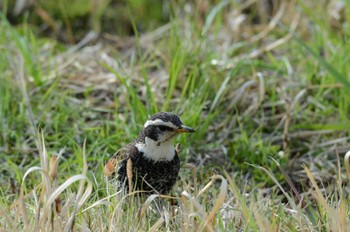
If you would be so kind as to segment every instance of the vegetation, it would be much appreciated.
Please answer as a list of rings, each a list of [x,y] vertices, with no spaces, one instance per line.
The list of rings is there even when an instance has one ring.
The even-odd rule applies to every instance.
[[[14,7],[22,1],[3,1],[0,23],[0,163],[0,231],[65,231],[69,230],[112,231],[159,231],[348,231],[350,226],[349,188],[350,174],[349,160],[350,104],[350,42],[350,3],[346,1],[241,1],[160,1],[152,7],[147,1],[107,1],[89,1],[98,5],[85,5],[78,0],[71,6],[66,6],[67,1],[60,1],[58,8],[50,1],[36,1],[27,9]],[[134,139],[148,116],[159,111],[172,111],[180,114],[184,123],[196,129],[196,134],[176,139],[182,146],[180,179],[173,191],[173,196],[141,196],[135,192],[127,195],[117,191],[114,185],[104,177],[102,169],[105,163],[114,152]],[[113,9],[127,14],[112,14]]]

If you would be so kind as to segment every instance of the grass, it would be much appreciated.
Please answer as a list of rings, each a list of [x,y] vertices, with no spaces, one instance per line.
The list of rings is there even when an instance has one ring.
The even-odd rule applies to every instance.
[[[0,95],[0,231],[27,230],[57,231],[76,230],[107,231],[151,231],[164,230],[177,231],[346,231],[349,226],[349,154],[343,158],[349,150],[349,48],[349,3],[342,1],[343,8],[335,7],[334,2],[292,1],[275,6],[273,15],[261,8],[262,2],[239,3],[224,1],[216,5],[199,3],[171,3],[172,14],[168,23],[151,31],[140,32],[133,21],[134,36],[125,38],[103,33],[100,39],[83,47],[68,46],[55,40],[41,37],[38,28],[25,21],[18,26],[11,25],[2,16],[0,30],[0,70],[1,74]],[[173,192],[175,205],[171,206],[169,196],[139,196],[135,192],[128,195],[116,191],[115,186],[103,177],[103,165],[114,152],[134,139],[148,116],[160,110],[179,112],[184,123],[195,128],[196,134],[177,138],[182,145],[180,178]],[[93,27],[105,28],[99,12],[94,18]],[[101,5],[101,12],[107,6]]]

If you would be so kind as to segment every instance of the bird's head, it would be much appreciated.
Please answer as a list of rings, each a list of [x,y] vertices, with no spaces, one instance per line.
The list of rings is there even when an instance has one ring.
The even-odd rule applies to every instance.
[[[168,160],[172,158],[175,153],[173,145],[173,139],[178,135],[182,133],[190,133],[194,132],[194,129],[184,125],[180,119],[176,114],[172,113],[164,112],[160,112],[149,117],[144,125],[142,130],[138,137],[136,146],[137,146],[139,150],[144,152],[146,156],[151,158],[155,160],[164,159]]]
[[[159,144],[166,142],[173,139],[177,135],[183,133],[190,133],[194,132],[194,129],[184,125],[180,119],[176,114],[172,113],[164,112],[160,112],[149,117],[144,125],[139,137],[147,138],[152,140]]]

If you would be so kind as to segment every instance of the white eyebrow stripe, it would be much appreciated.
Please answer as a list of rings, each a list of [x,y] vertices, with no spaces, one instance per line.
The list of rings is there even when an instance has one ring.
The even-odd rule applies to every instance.
[[[175,127],[174,124],[170,122],[164,122],[164,121],[160,119],[155,119],[157,120],[147,120],[145,124],[144,123],[144,128],[145,128],[151,125],[155,125],[160,126],[158,125],[166,126],[171,128],[176,129],[176,125]]]

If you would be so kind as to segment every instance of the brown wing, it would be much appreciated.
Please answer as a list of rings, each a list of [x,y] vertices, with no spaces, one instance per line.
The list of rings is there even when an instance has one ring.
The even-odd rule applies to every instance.
[[[120,155],[121,150],[120,152],[120,150],[116,152],[109,161],[105,164],[104,169],[104,173],[107,177],[111,177],[115,173],[117,162],[117,160]]]
[[[106,163],[103,171],[106,176],[109,177],[113,176],[115,173],[119,165],[122,160],[127,160],[131,154],[130,153],[131,148],[133,147],[133,143],[131,143],[120,149],[115,153],[114,154],[110,160]]]
[[[108,177],[110,177],[114,175],[118,166],[119,162],[124,159],[126,159],[128,155],[126,151],[128,150],[128,146],[130,145],[127,145],[126,147],[117,151],[105,165],[104,168],[104,174]]]

